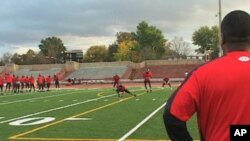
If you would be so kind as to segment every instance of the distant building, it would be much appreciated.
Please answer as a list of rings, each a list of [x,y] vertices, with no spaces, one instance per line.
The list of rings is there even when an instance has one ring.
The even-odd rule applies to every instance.
[[[65,61],[73,61],[81,63],[83,62],[83,51],[81,50],[68,50],[70,51],[65,51]]]

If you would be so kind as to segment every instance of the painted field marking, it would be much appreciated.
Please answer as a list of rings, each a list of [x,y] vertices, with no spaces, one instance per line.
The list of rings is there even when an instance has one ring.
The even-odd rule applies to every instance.
[[[67,121],[73,121],[86,120],[92,120],[92,118],[68,118],[64,120]]]
[[[98,98],[99,97],[104,96],[101,94],[104,94],[104,92],[99,92],[101,93],[97,93]]]
[[[15,103],[28,101],[32,100],[36,100],[41,99],[53,97],[57,97],[65,95],[68,95],[76,92],[69,92],[71,93],[67,93],[58,95],[53,95],[42,97],[27,99],[14,101],[2,103],[0,103],[0,105],[3,105]]]
[[[153,116],[160,110],[164,107],[166,103],[163,104],[154,111],[144,119],[138,124],[124,135],[117,141],[123,141],[132,134],[145,123]]]
[[[55,108],[48,110],[43,111],[31,114],[30,114],[23,116],[11,119],[3,121],[0,122],[0,124],[5,123],[16,120],[29,117],[37,115],[46,113],[59,110],[71,107],[82,104],[98,100],[103,99],[109,97],[115,96],[117,94],[113,94],[111,95],[110,95],[98,98],[86,100],[86,101],[76,103],[60,107],[56,108]]]
[[[16,135],[13,136],[8,139],[23,139],[25,140],[30,139],[34,140],[34,138],[21,138],[21,136],[24,136],[35,132],[49,127],[55,125],[56,125],[65,121],[65,119],[60,120],[55,122],[53,122],[44,126],[39,127],[23,133]],[[76,118],[80,116],[84,115],[100,110],[114,105],[121,102],[122,101],[116,101],[111,103],[110,103],[106,105],[100,107],[87,111],[84,112],[70,117],[68,118]],[[53,140],[53,137],[52,139],[50,138],[35,138],[35,140]],[[132,98],[135,98],[133,97],[127,97],[129,98],[124,98],[123,101],[128,100]],[[102,97],[98,99],[104,98]],[[64,140],[66,139],[62,139],[60,140]],[[57,137],[56,140],[58,140]],[[104,97],[106,97],[105,95]],[[66,119],[68,119],[67,117]],[[76,140],[75,138],[74,140]]]
[[[31,95],[35,95],[34,94],[33,90],[32,92],[26,92],[16,95],[18,94],[6,93],[4,95],[0,96],[0,100],[2,98],[8,97],[19,96]],[[50,91],[50,94],[55,92],[59,92],[57,91]],[[35,93],[36,93],[36,92],[35,91]]]

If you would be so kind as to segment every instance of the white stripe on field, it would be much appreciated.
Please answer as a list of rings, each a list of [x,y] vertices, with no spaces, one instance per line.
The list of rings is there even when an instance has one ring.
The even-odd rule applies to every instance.
[[[52,97],[56,97],[70,94],[74,93],[76,92],[69,92],[71,93],[67,93],[58,95],[53,95],[42,97],[27,99],[22,100],[12,101],[8,102],[0,103],[0,105],[4,105],[9,104],[21,102],[30,101],[39,99],[43,99]]]
[[[19,117],[3,121],[0,122],[0,124],[9,122],[20,119],[30,117],[36,115],[42,114],[54,111],[63,109],[71,107],[82,104],[87,103],[89,102],[98,100],[113,96],[117,95],[116,94],[112,94],[112,95],[105,96],[94,99],[90,99],[85,101],[72,104],[56,108],[48,110],[35,113]]]
[[[123,141],[133,133],[145,123],[153,116],[161,109],[165,106],[166,103],[165,103],[162,105],[154,111],[148,116],[133,128],[119,139],[118,141]]]

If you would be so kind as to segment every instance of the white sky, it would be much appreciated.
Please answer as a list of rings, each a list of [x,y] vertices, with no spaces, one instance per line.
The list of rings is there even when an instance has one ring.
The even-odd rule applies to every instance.
[[[192,41],[192,33],[200,27],[205,25],[210,26],[218,24],[218,17],[214,16],[218,13],[218,0],[131,0],[0,0],[0,58],[4,52],[16,53],[16,52],[20,54],[25,53],[28,49],[39,50],[38,46],[41,40],[53,36],[61,38],[68,50],[75,49],[81,49],[84,51],[92,45],[105,45],[107,46],[115,41],[115,33],[119,31],[125,31],[132,32],[136,31],[136,26],[143,20],[163,31],[166,39],[171,40],[176,36],[181,37],[190,42]],[[222,0],[222,17],[231,10],[244,10],[250,13],[250,0]]]

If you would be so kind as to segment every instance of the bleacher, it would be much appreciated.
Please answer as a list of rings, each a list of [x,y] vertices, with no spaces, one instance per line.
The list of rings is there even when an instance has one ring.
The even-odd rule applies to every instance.
[[[50,68],[52,69],[44,70],[36,70],[36,71],[28,69],[21,69],[13,73],[13,74],[19,76],[24,76],[22,75],[27,76],[34,75],[32,76],[37,77],[39,74],[47,76],[47,75],[51,75],[52,76],[57,73],[62,69],[60,68]]]
[[[125,65],[121,65],[123,66],[110,66],[92,67],[82,67],[77,70],[69,75],[66,79],[70,78],[87,79],[110,79],[116,74],[120,75],[118,76],[123,76],[123,75],[126,71],[129,68]]]

